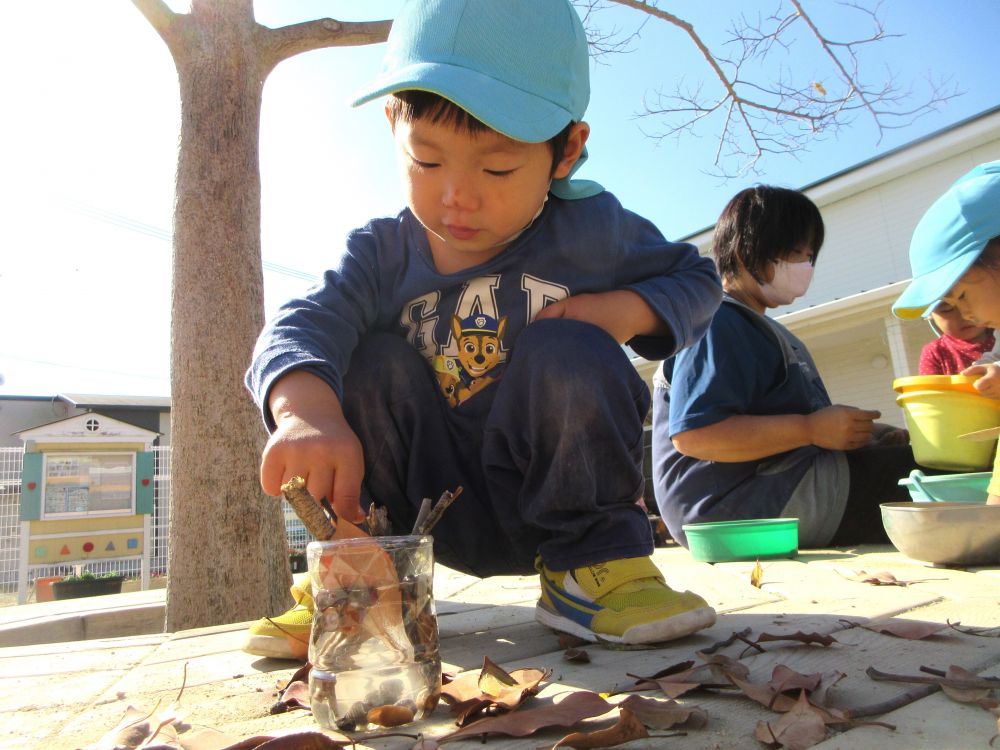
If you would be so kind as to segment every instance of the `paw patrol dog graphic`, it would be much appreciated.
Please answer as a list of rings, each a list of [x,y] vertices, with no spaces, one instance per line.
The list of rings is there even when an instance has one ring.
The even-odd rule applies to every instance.
[[[459,388],[461,384],[461,365],[457,358],[443,355],[437,355],[432,358],[431,364],[437,378],[439,386],[449,406],[453,407],[459,405]]]
[[[490,373],[502,360],[501,342],[507,318],[502,316],[499,321],[488,315],[478,313],[462,319],[457,316],[452,317],[452,330],[458,342],[459,381],[455,393],[459,404],[495,380]]]

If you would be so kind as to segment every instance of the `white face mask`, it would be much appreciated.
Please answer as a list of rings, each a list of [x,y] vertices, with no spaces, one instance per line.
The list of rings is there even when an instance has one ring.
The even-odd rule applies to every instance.
[[[814,269],[813,265],[808,261],[792,263],[787,261],[776,261],[775,266],[775,272],[772,282],[761,284],[760,288],[769,306],[776,307],[789,304],[806,293],[812,280]]]

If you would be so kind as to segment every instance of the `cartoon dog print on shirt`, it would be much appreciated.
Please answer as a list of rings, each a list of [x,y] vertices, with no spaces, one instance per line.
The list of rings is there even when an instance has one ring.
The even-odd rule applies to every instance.
[[[501,342],[507,318],[502,316],[499,321],[488,315],[477,313],[466,318],[452,317],[452,329],[459,348],[457,367],[458,381],[446,383],[442,368],[447,369],[447,365],[434,364],[435,370],[439,375],[439,382],[446,397],[453,406],[459,404],[491,383],[496,379],[489,374],[501,361]]]

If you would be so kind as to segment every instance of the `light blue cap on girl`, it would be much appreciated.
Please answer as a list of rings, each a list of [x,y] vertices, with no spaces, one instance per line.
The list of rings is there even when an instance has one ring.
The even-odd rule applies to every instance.
[[[515,140],[534,143],[548,141],[572,122],[582,121],[590,96],[587,38],[579,16],[568,0],[407,0],[393,22],[381,71],[375,80],[355,94],[354,106],[403,90],[424,90],[448,99],[491,128]],[[555,180],[550,189],[556,196],[569,199],[586,197],[604,190],[596,182]],[[586,158],[586,150],[573,169],[574,173]]]
[[[990,240],[1000,235],[1000,160],[979,165],[957,180],[926,212],[915,229],[911,241],[909,255],[913,279],[891,308],[895,316],[902,319],[916,319],[948,293],[974,263]]]

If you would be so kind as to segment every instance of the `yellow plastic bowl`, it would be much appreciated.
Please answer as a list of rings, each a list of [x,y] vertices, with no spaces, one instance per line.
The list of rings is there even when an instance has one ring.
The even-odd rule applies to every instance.
[[[928,390],[903,390],[896,400],[903,410],[915,459],[921,465],[938,469],[958,471],[975,471],[989,468],[996,445],[995,441],[977,442],[957,439],[959,435],[979,430],[1000,426],[1000,402],[980,395],[956,389],[944,390]]]
[[[924,375],[898,378],[893,381],[893,389],[902,394],[918,391],[931,390],[962,392],[974,395],[979,395],[975,389],[974,384],[978,378],[973,376],[951,375]]]

